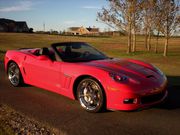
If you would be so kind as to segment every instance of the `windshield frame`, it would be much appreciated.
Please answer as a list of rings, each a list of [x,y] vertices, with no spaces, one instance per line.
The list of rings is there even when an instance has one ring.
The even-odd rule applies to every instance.
[[[100,51],[92,46],[84,42],[63,42],[59,43],[55,43],[51,45],[51,46],[55,52],[57,54],[58,58],[56,56],[57,61],[69,62],[70,63],[83,62],[87,62],[97,60],[102,60],[110,58],[109,57],[105,55],[105,54]],[[60,53],[57,49],[58,46],[72,46],[72,44],[79,44],[87,46],[91,48],[95,51],[99,53],[103,58],[99,59],[87,59],[85,60],[86,59],[82,60],[70,59],[68,61],[66,58],[66,60],[62,58]]]

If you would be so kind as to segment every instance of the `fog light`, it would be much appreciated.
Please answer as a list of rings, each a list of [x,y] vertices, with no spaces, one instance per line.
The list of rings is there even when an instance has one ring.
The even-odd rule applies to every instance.
[[[130,98],[132,99],[124,99],[123,103],[126,104],[136,104],[137,103],[137,99],[136,99]]]

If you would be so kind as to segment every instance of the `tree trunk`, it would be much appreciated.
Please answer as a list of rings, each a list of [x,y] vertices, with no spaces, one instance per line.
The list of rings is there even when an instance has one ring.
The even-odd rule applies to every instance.
[[[147,50],[147,43],[148,35],[147,28],[145,28],[145,47]]]
[[[135,12],[133,13],[133,45],[132,45],[132,52],[135,52],[136,51],[136,15]],[[135,8],[135,5],[134,5],[134,8]],[[135,3],[134,3],[135,4]]]
[[[129,54],[131,51],[131,32],[128,32],[128,46],[127,53]]]
[[[133,38],[133,45],[132,52],[135,52],[136,50],[136,34],[134,29]]]
[[[147,48],[149,52],[151,48],[151,31],[149,30],[148,35],[148,37]]]
[[[167,56],[168,48],[168,40],[169,40],[168,36],[166,36],[164,49],[164,53],[163,56]]]
[[[158,31],[156,39],[156,44],[155,45],[154,52],[157,53],[157,49],[159,40],[159,31]]]
[[[128,32],[128,44],[127,53],[129,54],[131,51],[131,22],[129,22],[128,27],[129,27]]]

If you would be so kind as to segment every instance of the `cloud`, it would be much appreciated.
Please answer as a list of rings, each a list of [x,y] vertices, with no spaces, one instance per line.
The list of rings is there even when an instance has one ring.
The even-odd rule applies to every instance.
[[[100,7],[94,6],[84,6],[81,8],[86,9],[102,9]]]
[[[19,1],[21,2],[17,3],[17,5],[7,7],[1,8],[0,7],[0,12],[12,12],[23,11],[27,11],[32,9],[32,5],[33,5],[31,1]]]

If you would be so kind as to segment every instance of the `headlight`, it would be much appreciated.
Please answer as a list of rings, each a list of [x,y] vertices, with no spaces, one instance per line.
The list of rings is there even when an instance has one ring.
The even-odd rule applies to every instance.
[[[110,77],[114,80],[118,82],[121,82],[127,80],[127,78],[128,77],[124,76],[114,73],[109,73]]]

